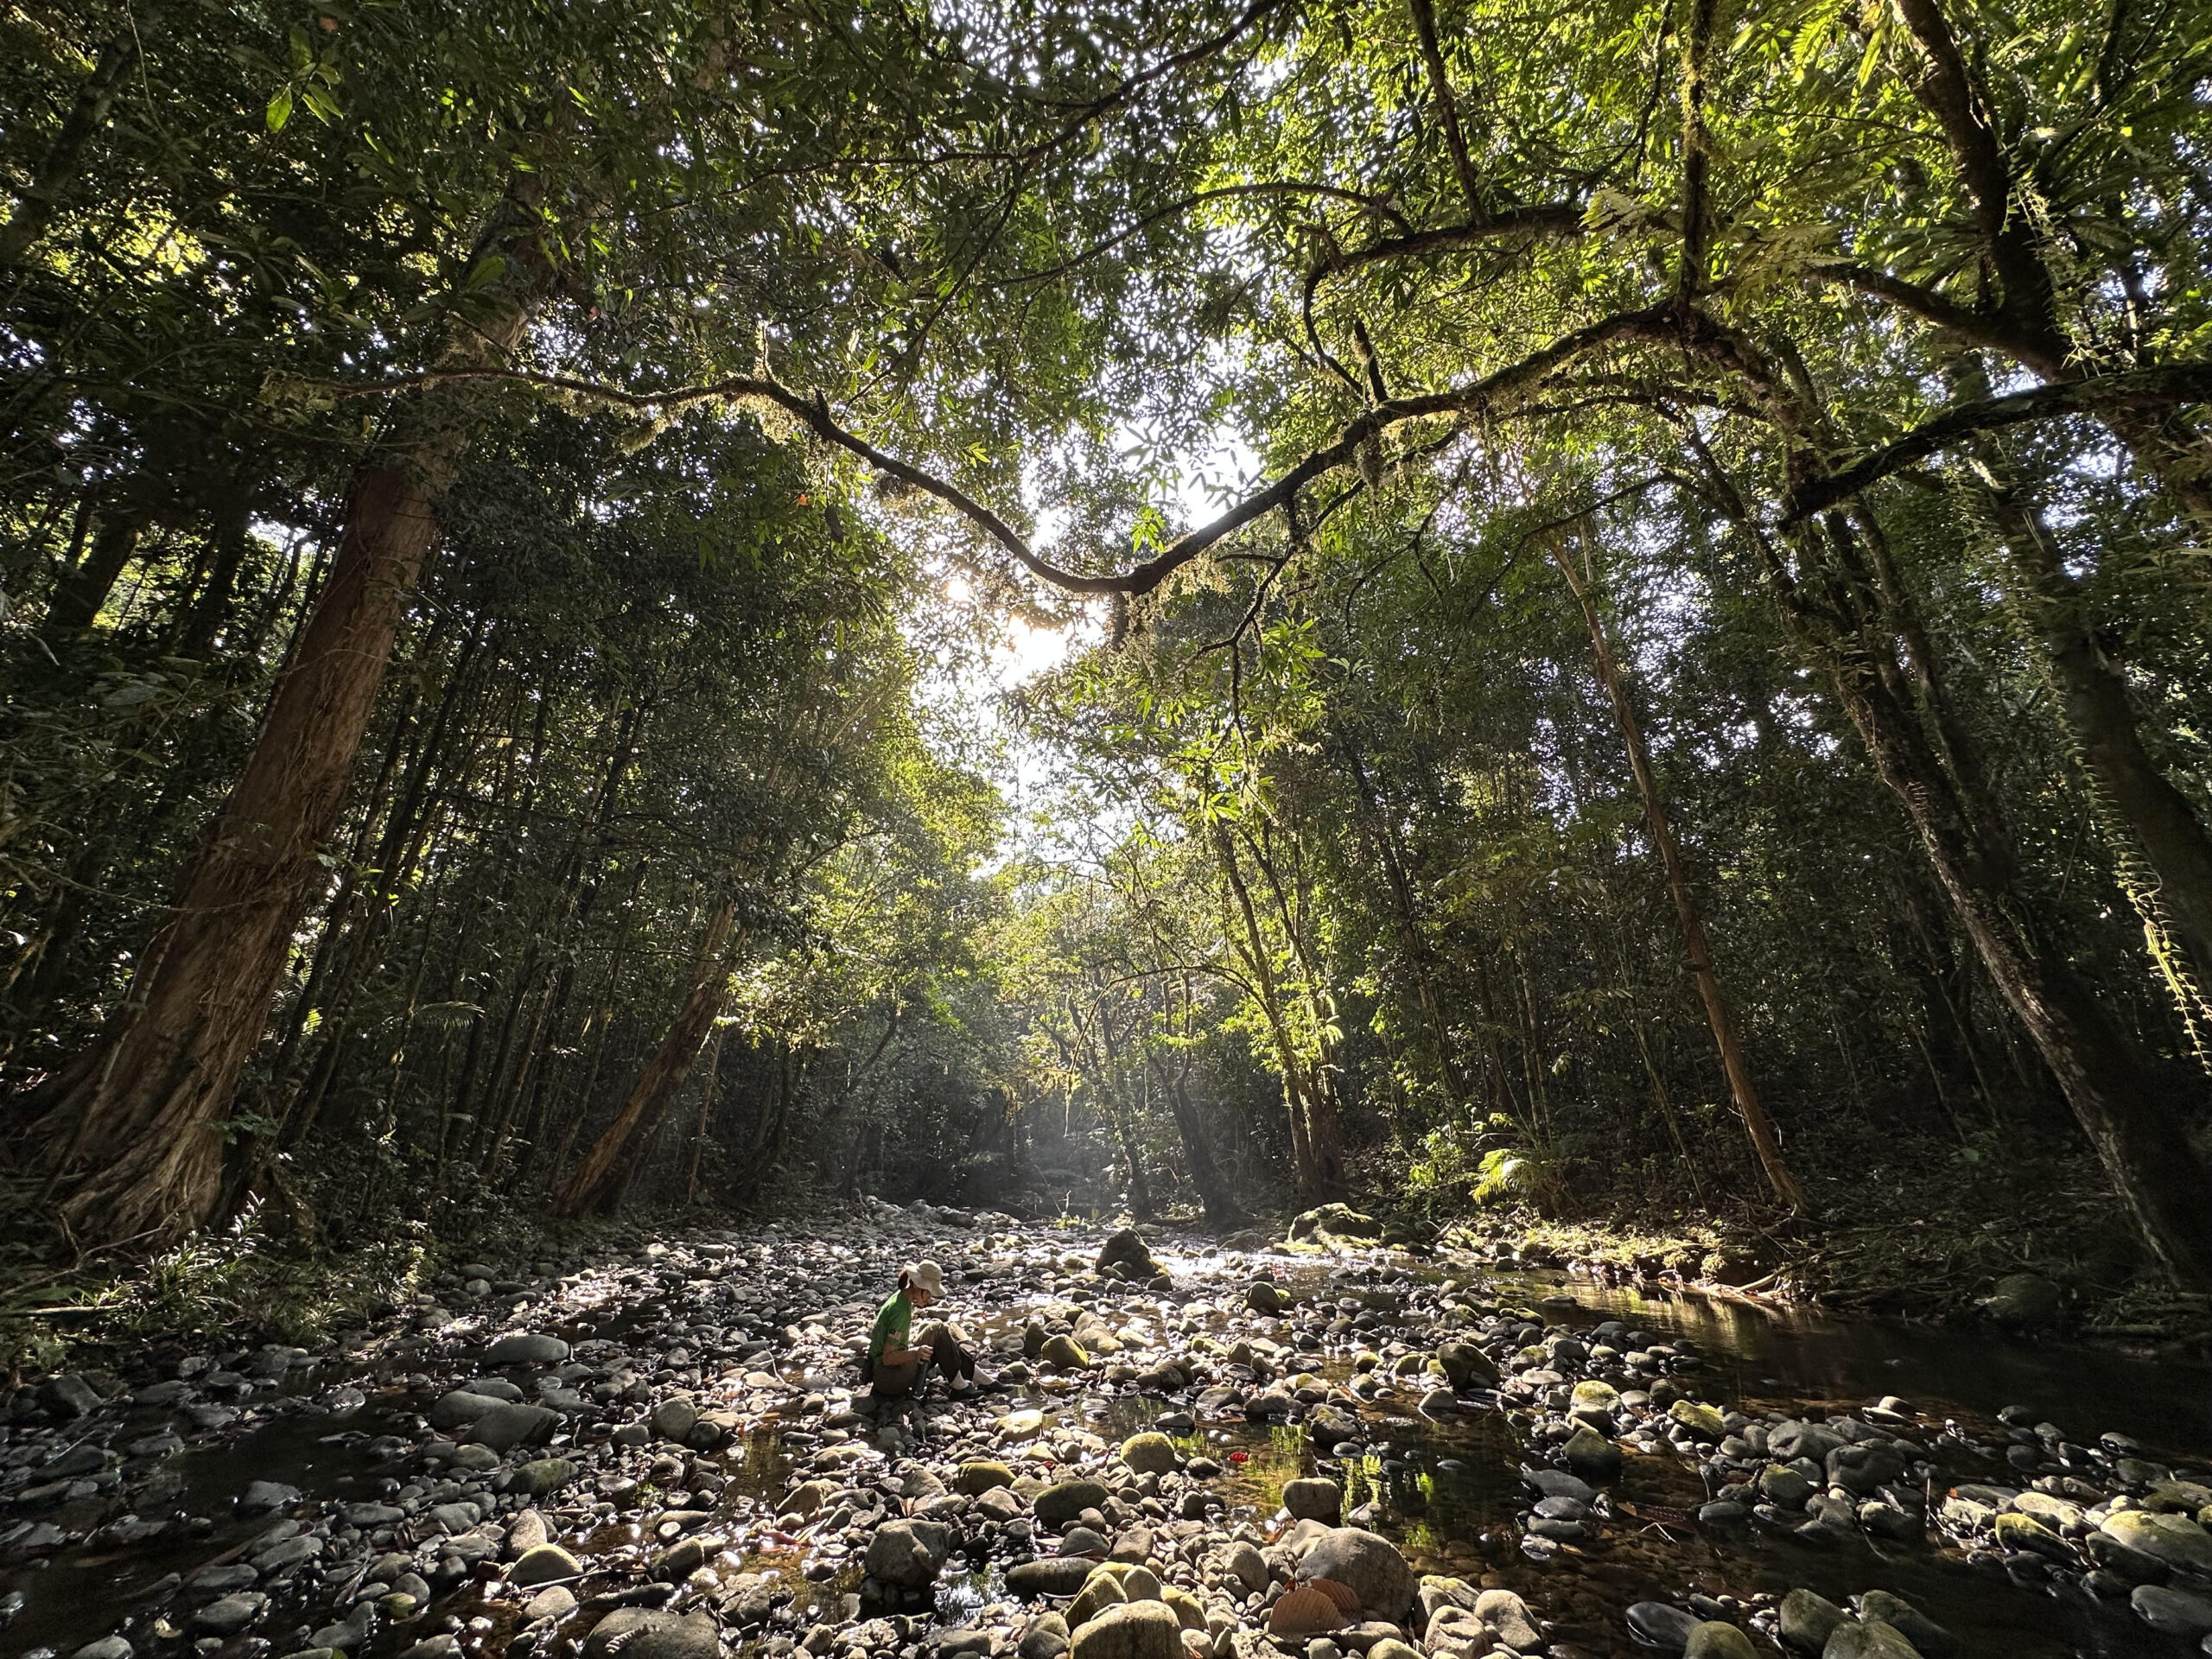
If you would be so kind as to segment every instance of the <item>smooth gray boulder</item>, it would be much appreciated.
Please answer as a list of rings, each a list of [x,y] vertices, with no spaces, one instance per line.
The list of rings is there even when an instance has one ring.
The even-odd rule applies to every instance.
[[[470,1427],[467,1440],[502,1453],[521,1446],[541,1444],[549,1439],[560,1421],[559,1414],[547,1408],[532,1405],[500,1403],[477,1418]]]
[[[904,1588],[920,1589],[934,1584],[949,1553],[952,1529],[944,1524],[925,1521],[896,1520],[877,1529],[867,1551],[863,1569],[868,1577]]]
[[[1368,1611],[1384,1620],[1396,1624],[1414,1601],[1419,1584],[1415,1574],[1395,1546],[1378,1535],[1357,1528],[1338,1527],[1321,1534],[1300,1562],[1303,1575],[1342,1583],[1352,1591]]]
[[[485,1363],[493,1365],[523,1363],[556,1363],[569,1358],[570,1345],[563,1340],[542,1332],[518,1332],[506,1333],[496,1340],[485,1356]]]

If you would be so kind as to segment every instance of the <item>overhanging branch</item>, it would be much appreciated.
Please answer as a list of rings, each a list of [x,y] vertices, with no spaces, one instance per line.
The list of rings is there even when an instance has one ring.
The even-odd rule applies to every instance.
[[[780,408],[824,442],[851,453],[874,469],[945,502],[992,537],[1035,577],[1077,594],[1140,596],[1154,591],[1177,570],[1246,525],[1284,506],[1311,482],[1351,462],[1362,445],[1405,423],[1447,415],[1466,416],[1498,410],[1581,358],[1618,341],[1675,340],[1681,333],[1681,315],[1670,302],[1612,315],[1564,335],[1529,356],[1465,386],[1380,401],[1344,424],[1334,441],[1308,454],[1276,480],[1124,573],[1088,576],[1058,566],[1038,554],[1005,519],[957,486],[896,458],[838,423],[819,393],[809,396],[765,376],[743,376],[660,391],[638,391],[569,376],[507,368],[432,370],[366,385],[334,387],[340,396],[378,395],[449,383],[484,381],[533,386],[660,418],[708,404],[756,400]]]
[[[2161,411],[2187,404],[2212,401],[2212,363],[2190,362],[2054,384],[1959,406],[1933,418],[1845,469],[1799,484],[1787,499],[1783,523],[1785,529],[1838,505],[1882,480],[1901,471],[1967,435],[2073,414],[2095,414],[2112,406],[2130,404]]]

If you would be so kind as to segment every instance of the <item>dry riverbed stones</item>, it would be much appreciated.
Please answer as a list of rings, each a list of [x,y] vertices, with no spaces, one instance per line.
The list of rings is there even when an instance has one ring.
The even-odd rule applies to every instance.
[[[1809,1549],[1962,1548],[1979,1566],[2037,1590],[2077,1589],[2177,1641],[2212,1614],[2211,1491],[2114,1437],[2080,1445],[2031,1414],[1979,1438],[1890,1398],[1818,1419],[1743,1414],[1706,1396],[1695,1345],[1542,1299],[1527,1306],[1448,1276],[1418,1279],[1370,1252],[1376,1227],[1357,1211],[1317,1212],[1303,1230],[1330,1265],[1176,1253],[1129,1232],[1082,1242],[984,1213],[874,1205],[863,1224],[785,1224],[663,1241],[614,1236],[596,1250],[531,1263],[469,1262],[324,1354],[279,1347],[170,1358],[157,1376],[55,1377],[17,1395],[0,1427],[0,1546],[23,1561],[70,1548],[157,1550],[179,1570],[86,1616],[82,1659],[174,1659],[243,1639],[258,1659],[320,1650],[412,1659],[717,1659],[745,1644],[773,1659],[1474,1659],[1574,1652],[1596,1619],[1620,1621],[1618,1597],[1592,1611],[1590,1583],[1542,1572],[1647,1526],[1727,1537],[1753,1529]],[[1721,1659],[1782,1649],[1833,1659],[1970,1651],[1898,1595],[1711,1599],[1653,1584],[1625,1619],[1655,1649]],[[855,1385],[852,1363],[897,1263],[928,1254],[948,1268],[948,1312],[1009,1388],[963,1399],[880,1402]],[[1419,1573],[1391,1535],[1414,1478],[1457,1479],[1446,1437],[1477,1424],[1520,1448],[1525,1503],[1462,1576]],[[170,1461],[187,1446],[244,1460],[278,1444],[291,1449],[204,1499]],[[1706,1497],[1646,1505],[1638,1474],[1664,1466]],[[1262,1480],[1237,1457],[1302,1443],[1311,1453]]]

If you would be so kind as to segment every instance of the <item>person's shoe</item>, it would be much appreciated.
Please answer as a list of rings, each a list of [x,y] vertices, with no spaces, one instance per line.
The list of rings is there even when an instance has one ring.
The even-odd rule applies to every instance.
[[[947,1382],[946,1388],[949,1395],[956,1398],[963,1396],[970,1392],[971,1385],[969,1378],[955,1376]]]

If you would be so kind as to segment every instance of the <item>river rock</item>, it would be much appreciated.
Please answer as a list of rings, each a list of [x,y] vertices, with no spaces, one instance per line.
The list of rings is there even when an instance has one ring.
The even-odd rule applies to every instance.
[[[256,1592],[244,1592],[221,1597],[200,1608],[192,1615],[192,1629],[203,1634],[228,1637],[244,1630],[258,1618],[268,1604],[268,1596]]]
[[[560,1580],[572,1580],[581,1576],[582,1568],[576,1557],[563,1547],[547,1542],[524,1551],[508,1571],[507,1582],[518,1587],[531,1587]]]
[[[1672,1421],[1688,1428],[1701,1440],[1718,1442],[1726,1432],[1723,1415],[1718,1408],[1707,1403],[1683,1399],[1675,1401],[1669,1408],[1668,1414]]]
[[[1624,1616],[1632,1636],[1642,1643],[1668,1653],[1681,1653],[1700,1622],[1695,1616],[1666,1603],[1647,1600],[1630,1605]]]
[[[1340,1519],[1344,1491],[1336,1480],[1322,1478],[1309,1478],[1289,1480],[1282,1488],[1282,1506],[1294,1519],[1321,1521],[1334,1525]]]
[[[69,1659],[133,1659],[134,1649],[129,1641],[119,1635],[111,1635],[83,1645],[73,1651]]]
[[[1068,1335],[1056,1335],[1048,1338],[1040,1349],[1038,1357],[1043,1363],[1069,1370],[1086,1369],[1090,1364],[1090,1356]]]
[[[1471,1343],[1453,1341],[1442,1344],[1437,1350],[1437,1358],[1452,1388],[1493,1387],[1502,1380],[1497,1364],[1482,1349]]]
[[[1075,1520],[1085,1509],[1103,1509],[1110,1497],[1105,1487],[1094,1480],[1072,1479],[1058,1482],[1037,1493],[1032,1503],[1032,1511],[1040,1524],[1057,1529]]]
[[[50,1378],[40,1386],[35,1395],[38,1403],[58,1418],[67,1421],[92,1414],[102,1402],[99,1391],[80,1374],[64,1373]]]
[[[1108,1552],[1108,1540],[1090,1528],[1077,1523],[1070,1525],[1064,1529],[1060,1543],[1060,1554],[1071,1556],[1081,1555],[1102,1557]]]
[[[1325,1531],[1304,1555],[1300,1565],[1304,1576],[1329,1580],[1349,1586],[1367,1611],[1385,1621],[1397,1622],[1414,1601],[1417,1587],[1416,1577],[1395,1547],[1376,1534],[1357,1528],[1339,1527]]]
[[[468,1440],[503,1453],[521,1446],[541,1444],[550,1437],[560,1421],[559,1413],[537,1405],[501,1403],[476,1418],[468,1429]]]
[[[2212,1575],[2212,1534],[2184,1516],[2140,1510],[2124,1510],[2107,1516],[2101,1529],[2126,1547],[2165,1564]]]
[[[1586,1482],[1564,1471],[1522,1465],[1519,1471],[1523,1483],[1547,1497],[1563,1497],[1586,1503],[1593,1500],[1596,1495],[1595,1489]]]
[[[1070,1659],[1183,1659],[1180,1621],[1172,1609],[1158,1600],[1123,1602],[1109,1607],[1074,1630]]]
[[[687,1578],[706,1564],[711,1554],[707,1540],[695,1536],[682,1539],[654,1555],[648,1564],[645,1577],[651,1582],[674,1583]]]
[[[533,1460],[524,1464],[515,1471],[510,1484],[510,1490],[523,1491],[532,1497],[542,1497],[560,1491],[573,1482],[580,1472],[578,1465],[569,1459],[555,1457]]]
[[[2040,1274],[2024,1272],[2008,1275],[1998,1281],[1990,1296],[1983,1300],[1983,1306],[1999,1323],[2021,1329],[2037,1328],[2054,1323],[2062,1310],[2063,1293],[2059,1286]]]
[[[2121,1543],[2119,1539],[2103,1529],[2089,1532],[2082,1541],[2084,1551],[2099,1567],[2132,1584],[2158,1581],[2166,1576],[2167,1567],[2157,1559]]]
[[[1271,1580],[1271,1573],[1266,1559],[1258,1548],[1249,1541],[1238,1541],[1230,1552],[1227,1561],[1228,1571],[1243,1585],[1248,1592],[1258,1592],[1266,1589]]]
[[[1096,1262],[1096,1270],[1103,1273],[1114,1268],[1122,1269],[1125,1274],[1147,1279],[1160,1276],[1165,1270],[1153,1257],[1144,1239],[1133,1230],[1125,1229],[1112,1235],[1102,1248]]]
[[[685,1615],[632,1607],[615,1609],[594,1625],[583,1644],[584,1659],[720,1659],[720,1636],[713,1617],[702,1611]]]
[[[2075,1558],[2073,1548],[2064,1539],[2030,1515],[2009,1512],[1996,1516],[1991,1529],[1998,1544],[2010,1550],[2031,1552],[2056,1561],[2070,1563]]]
[[[1169,1436],[1156,1431],[1147,1431],[1130,1436],[1123,1441],[1119,1450],[1120,1458],[1131,1469],[1140,1474],[1167,1474],[1173,1471],[1179,1459],[1176,1449]]]
[[[1023,1629],[1017,1647],[1018,1659],[1058,1659],[1067,1651],[1071,1643],[1070,1630],[1065,1618],[1058,1612],[1047,1612],[1033,1618]]]
[[[1313,1208],[1296,1217],[1288,1228],[1288,1236],[1295,1241],[1314,1237],[1339,1237],[1363,1243],[1379,1240],[1385,1230],[1382,1224],[1374,1217],[1352,1210],[1343,1203],[1332,1203]]]
[[[1082,1558],[1045,1558],[1016,1565],[1006,1570],[1006,1583],[1010,1592],[1027,1598],[1043,1596],[1071,1596],[1078,1592],[1092,1570],[1094,1564]]]
[[[2212,1599],[2162,1586],[2146,1585],[2135,1587],[2130,1597],[2131,1606],[2144,1623],[2163,1634],[2193,1639],[2212,1633]]]
[[[1694,1625],[1683,1650],[1685,1659],[1758,1659],[1758,1650],[1744,1631],[1733,1624],[1724,1621],[1705,1621]]]
[[[1013,1486],[1014,1478],[1012,1470],[1003,1462],[993,1460],[968,1460],[960,1465],[953,1484],[954,1491],[966,1496],[977,1497],[995,1488]]]
[[[300,1503],[303,1496],[299,1488],[286,1484],[264,1480],[254,1480],[247,1484],[235,1501],[236,1512],[241,1516],[256,1516],[288,1509]]]
[[[526,1623],[545,1618],[561,1619],[575,1611],[578,1604],[573,1592],[564,1586],[554,1585],[543,1589],[524,1605],[524,1618]]]
[[[1785,1465],[1773,1464],[1766,1466],[1760,1473],[1758,1483],[1759,1491],[1777,1506],[1786,1510],[1802,1509],[1815,1491],[1812,1482],[1800,1471]]]
[[[1473,1611],[1477,1618],[1508,1647],[1521,1654],[1538,1654],[1544,1646],[1544,1637],[1521,1596],[1509,1590],[1495,1589],[1482,1592],[1477,1599]]]
[[[502,1553],[503,1559],[513,1560],[531,1549],[554,1541],[552,1532],[542,1513],[533,1509],[517,1513],[507,1523]]]
[[[2033,1516],[2052,1529],[2061,1531],[2080,1525],[2085,1517],[2080,1506],[2042,1491],[2023,1491],[2012,1500],[2012,1507],[2018,1512]]]
[[[570,1344],[561,1339],[542,1332],[516,1332],[505,1334],[493,1343],[485,1357],[485,1363],[493,1366],[520,1363],[554,1364],[569,1358]]]
[[[1899,1631],[1921,1653],[1932,1658],[1955,1650],[1958,1644],[1955,1637],[1898,1596],[1882,1590],[1872,1590],[1857,1597],[1855,1605],[1861,1618],[1886,1623]]]
[[[921,1589],[934,1583],[949,1554],[952,1529],[938,1522],[891,1521],[876,1530],[867,1552],[863,1570],[868,1577],[905,1588]]]
[[[1071,1630],[1076,1630],[1109,1607],[1134,1599],[1157,1599],[1140,1596],[1133,1598],[1124,1585],[1128,1572],[1126,1567],[1111,1564],[1094,1567],[1087,1576],[1080,1590],[1065,1611]]]
[[[696,1402],[688,1396],[678,1395],[664,1401],[654,1407],[648,1420],[652,1433],[662,1440],[682,1443],[698,1422],[699,1414]]]
[[[1821,1465],[1834,1450],[1846,1443],[1842,1437],[1824,1426],[1793,1419],[1772,1427],[1768,1434],[1767,1452],[1777,1461],[1787,1462],[1802,1458]]]
[[[1912,1644],[1894,1627],[1878,1619],[1840,1624],[1829,1637],[1821,1652],[1821,1659],[1923,1659]]]
[[[448,1431],[470,1424],[502,1402],[493,1395],[475,1393],[467,1389],[456,1389],[443,1395],[432,1404],[425,1415],[434,1428]]]
[[[1570,1394],[1569,1412],[1590,1412],[1608,1419],[1619,1404],[1619,1392],[1610,1384],[1592,1378],[1575,1383]]]
[[[1790,1590],[1782,1601],[1778,1612],[1778,1628],[1781,1639],[1786,1645],[1808,1654],[1821,1655],[1834,1630],[1850,1620],[1844,1608],[1808,1589],[1801,1587]]]
[[[1264,1314],[1273,1314],[1281,1311],[1286,1305],[1281,1291],[1270,1281],[1262,1280],[1254,1282],[1247,1288],[1244,1304],[1249,1310]]]
[[[1586,1423],[1576,1429],[1561,1450],[1571,1472],[1586,1480],[1601,1482],[1618,1478],[1623,1467],[1623,1455],[1618,1446]]]
[[[1861,1497],[1871,1496],[1882,1486],[1897,1480],[1904,1470],[1904,1459],[1899,1452],[1886,1445],[1850,1445],[1837,1447],[1827,1455],[1826,1471],[1828,1482]]]

